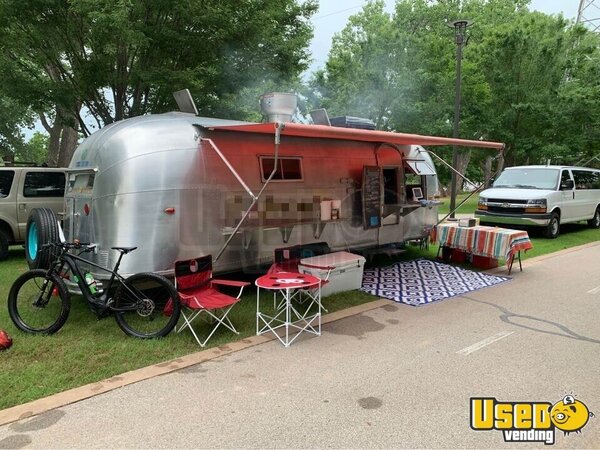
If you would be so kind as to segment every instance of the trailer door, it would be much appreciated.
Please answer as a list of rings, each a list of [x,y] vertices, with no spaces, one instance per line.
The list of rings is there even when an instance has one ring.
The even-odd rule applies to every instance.
[[[365,230],[381,227],[381,218],[383,206],[383,179],[382,168],[378,166],[363,166],[362,189],[362,201],[363,225]]]
[[[93,187],[95,179],[95,171],[91,170],[86,170],[82,171],[73,171],[68,174],[67,192],[65,196],[65,213],[63,223],[64,230],[67,241],[71,242],[76,239],[82,242],[94,242],[92,195]]]

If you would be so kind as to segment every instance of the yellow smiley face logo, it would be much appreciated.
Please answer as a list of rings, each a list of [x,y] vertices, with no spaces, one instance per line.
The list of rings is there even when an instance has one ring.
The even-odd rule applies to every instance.
[[[589,411],[586,405],[580,401],[574,399],[573,395],[568,395],[553,405],[550,412],[551,419],[555,426],[567,434],[571,432],[579,432],[587,423],[590,417],[594,415]]]

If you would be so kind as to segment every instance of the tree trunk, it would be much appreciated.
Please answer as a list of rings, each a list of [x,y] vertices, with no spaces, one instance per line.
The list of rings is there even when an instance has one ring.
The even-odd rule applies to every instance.
[[[470,160],[471,154],[471,150],[458,150],[457,166],[455,168],[460,174],[464,176]],[[464,183],[464,178],[457,176],[457,194],[462,192]]]
[[[485,158],[483,169],[484,181],[484,187],[488,187],[490,184],[492,176],[492,169],[493,159],[490,155]]]
[[[68,167],[72,158],[74,152],[77,146],[78,136],[77,124],[76,127],[64,126],[62,131],[61,138],[58,161],[58,167]]]
[[[48,165],[51,167],[66,167],[68,166],[77,145],[79,124],[75,116],[70,112],[58,106],[54,123],[50,126],[45,117],[40,115],[42,123],[49,135],[48,147]]]

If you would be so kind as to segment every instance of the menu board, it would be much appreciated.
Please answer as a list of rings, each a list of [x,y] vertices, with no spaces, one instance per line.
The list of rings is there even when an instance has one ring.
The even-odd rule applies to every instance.
[[[377,166],[363,166],[362,194],[363,222],[364,229],[379,228],[381,225],[381,210],[382,188],[382,175],[381,168]]]

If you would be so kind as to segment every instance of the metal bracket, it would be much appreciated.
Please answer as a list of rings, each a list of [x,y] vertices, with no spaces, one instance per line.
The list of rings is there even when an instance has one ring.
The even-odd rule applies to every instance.
[[[289,226],[287,227],[283,227],[279,228],[281,233],[283,242],[287,244],[288,242],[294,227],[295,226]]]
[[[315,239],[319,239],[324,229],[327,224],[327,222],[318,222],[313,224],[313,235]]]

